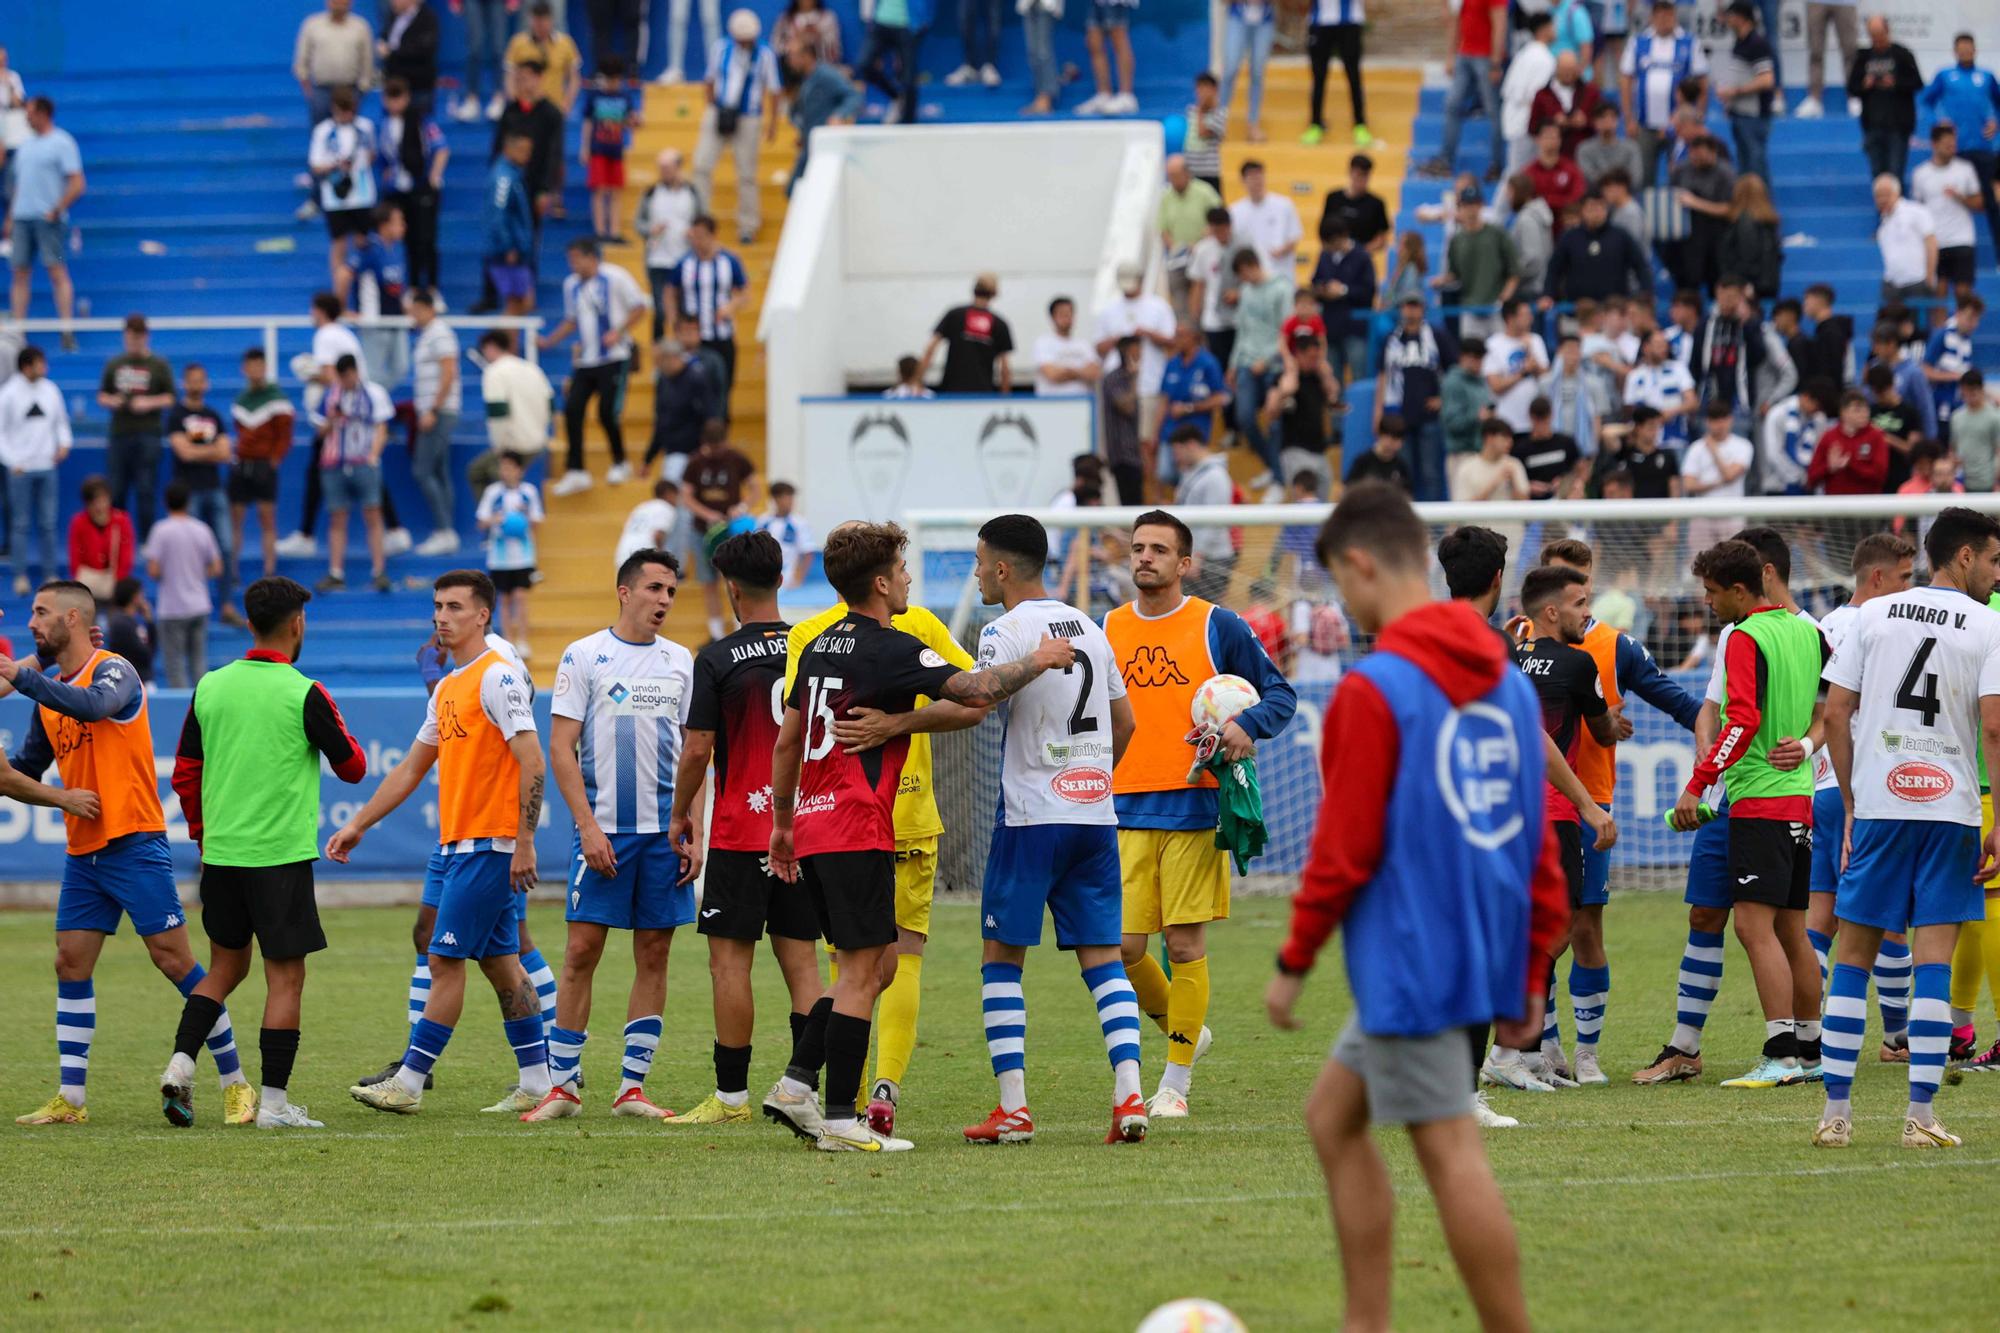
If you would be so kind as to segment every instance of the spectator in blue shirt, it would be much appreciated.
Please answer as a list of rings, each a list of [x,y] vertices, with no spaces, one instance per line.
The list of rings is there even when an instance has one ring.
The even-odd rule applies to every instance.
[[[1918,96],[1918,105],[1933,114],[1939,122],[1950,122],[1958,132],[1959,155],[1968,160],[1978,174],[1985,213],[1996,251],[2000,253],[2000,201],[1995,198],[1996,166],[2000,166],[2000,79],[1975,65],[1976,42],[1970,33],[1960,33],[1954,41],[1955,66],[1940,71]]]
[[[509,315],[525,315],[534,309],[534,275],[533,270],[534,218],[524,170],[533,152],[533,139],[523,132],[507,136],[501,155],[494,160],[488,174],[482,221],[482,257],[487,275]]]
[[[48,272],[56,310],[65,327],[60,341],[64,352],[76,351],[76,339],[66,328],[73,315],[73,290],[65,263],[69,237],[68,210],[84,192],[85,184],[79,149],[71,134],[54,126],[54,102],[39,95],[28,102],[25,116],[32,136],[12,154],[13,193],[11,219],[11,315],[16,322],[26,319],[34,265],[38,260]]]
[[[1312,291],[1320,299],[1321,315],[1326,327],[1328,358],[1336,376],[1345,380],[1348,369],[1357,377],[1365,373],[1369,321],[1375,298],[1376,274],[1370,253],[1354,244],[1346,223],[1331,217],[1321,223],[1320,236],[1323,246],[1311,280]]]
[[[792,99],[790,116],[799,133],[798,150],[794,166],[786,187],[788,195],[807,168],[812,132],[823,125],[854,124],[864,104],[863,92],[840,69],[821,60],[817,42],[806,37],[796,45],[788,57],[789,63],[798,80]]]
[[[406,248],[406,219],[398,207],[384,203],[375,210],[373,230],[350,248],[339,276],[339,292],[348,307],[366,319],[404,315],[404,297],[409,288],[409,266]],[[409,371],[408,333],[399,328],[362,327],[359,331],[365,362],[374,381],[386,389],[395,389]]]
[[[1204,443],[1210,439],[1214,412],[1229,401],[1224,371],[1219,361],[1208,351],[1198,330],[1191,324],[1183,322],[1176,327],[1173,356],[1165,363],[1160,390],[1165,403],[1163,432],[1170,434],[1177,426],[1186,425],[1198,430]]]

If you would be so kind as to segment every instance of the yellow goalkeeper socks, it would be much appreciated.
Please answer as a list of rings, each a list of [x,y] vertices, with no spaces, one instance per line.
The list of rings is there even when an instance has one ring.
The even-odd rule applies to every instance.
[[[1976,1008],[1982,980],[1991,968],[1992,950],[1986,947],[1989,935],[2000,942],[2000,931],[1987,931],[1984,921],[1968,921],[1961,925],[1951,963],[1951,989],[1949,1001],[1951,1009],[1971,1012]],[[2000,998],[1996,998],[1996,1006],[2000,1008]],[[1995,990],[1996,997],[2000,997],[2000,990]]]
[[[900,1086],[904,1081],[915,1043],[920,1004],[920,991],[923,957],[919,953],[899,953],[894,981],[879,996],[876,1016],[877,1044],[876,1081],[887,1079]]]
[[[1136,963],[1125,964],[1125,972],[1136,994],[1140,1008],[1163,1032],[1169,1031],[1168,1014],[1170,1002],[1170,983],[1158,960],[1150,953],[1145,953]]]
[[[1175,964],[1169,993],[1167,1032],[1169,1045],[1168,1063],[1187,1067],[1192,1064],[1209,1003],[1210,987],[1207,961],[1204,957]]]

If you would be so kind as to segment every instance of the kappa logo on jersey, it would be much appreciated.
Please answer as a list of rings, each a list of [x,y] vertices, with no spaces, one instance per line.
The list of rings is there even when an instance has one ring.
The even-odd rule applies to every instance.
[[[1090,804],[1103,801],[1111,795],[1111,776],[1098,768],[1080,768],[1057,773],[1050,781],[1050,789],[1062,799],[1079,804]]]
[[[1496,816],[1517,804],[1514,793],[1522,768],[1522,751],[1512,720],[1505,711],[1491,704],[1475,702],[1453,711],[1438,737],[1436,748],[1436,778],[1442,798],[1469,843],[1483,850],[1498,850],[1520,833],[1526,820],[1518,808],[1496,823]]]
[[[1191,682],[1161,645],[1139,645],[1120,671],[1129,687],[1145,688],[1172,685],[1186,685]]]
[[[468,733],[456,715],[456,705],[452,699],[447,698],[439,702],[437,728],[440,738],[464,739],[468,738]]]
[[[1951,773],[1936,765],[1920,761],[1907,761],[1893,767],[1887,775],[1886,782],[1889,792],[1902,800],[1923,803],[1939,800],[1951,793],[1955,784]]]

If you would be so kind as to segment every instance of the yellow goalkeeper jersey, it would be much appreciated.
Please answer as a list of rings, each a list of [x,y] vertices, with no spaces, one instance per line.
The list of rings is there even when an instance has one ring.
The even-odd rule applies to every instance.
[[[928,732],[911,733],[892,816],[897,842],[938,837],[944,832],[934,797],[931,744]],[[952,636],[944,622],[924,607],[912,606],[906,612],[892,617],[892,626],[915,637],[961,670],[976,670],[975,660]],[[798,661],[806,648],[823,632],[848,613],[846,603],[841,603],[792,627],[788,640],[785,694],[790,695]],[[919,696],[915,704],[919,709],[931,701]]]

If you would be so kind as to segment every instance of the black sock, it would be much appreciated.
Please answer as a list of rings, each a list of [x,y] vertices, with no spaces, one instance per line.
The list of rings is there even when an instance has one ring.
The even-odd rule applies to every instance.
[[[732,1047],[714,1043],[713,1054],[717,1091],[721,1093],[747,1092],[749,1067],[751,1062],[752,1046]]]
[[[825,1040],[827,1059],[825,1118],[830,1120],[854,1117],[868,1048],[871,1024],[868,1019],[832,1013],[826,1021]]]
[[[262,1085],[277,1089],[287,1089],[300,1043],[300,1031],[296,1029],[277,1029],[265,1027],[260,1029],[259,1038]]]
[[[824,997],[817,1001],[801,1024],[786,1075],[814,1089],[819,1088],[819,1073],[827,1058],[827,1028],[832,1009],[831,997]]]
[[[1800,1054],[1800,1045],[1795,1031],[1790,1028],[1786,1029],[1768,1037],[1763,1047],[1763,1055],[1768,1058],[1780,1060],[1788,1058],[1798,1058]]]
[[[175,1052],[196,1059],[208,1034],[214,1027],[225,1007],[219,1002],[196,992],[187,996],[175,1039]]]
[[[804,1013],[794,1012],[789,1015],[791,1031],[795,1048],[802,1035],[808,1019],[808,1015]]]
[[[1819,1039],[1808,1040],[1799,1039],[1798,1043],[1799,1057],[1803,1062],[1812,1063],[1822,1061],[1822,1045]]]
[[[1479,1024],[1467,1027],[1471,1056],[1474,1090],[1478,1091],[1480,1071],[1483,1065],[1487,1047],[1489,1043],[1490,1024]]]

